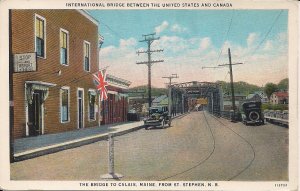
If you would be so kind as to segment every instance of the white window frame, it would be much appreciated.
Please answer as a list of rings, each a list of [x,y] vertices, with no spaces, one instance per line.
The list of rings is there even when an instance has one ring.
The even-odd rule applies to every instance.
[[[77,95],[79,95],[79,91],[82,91],[82,108],[83,106],[82,111],[82,129],[85,128],[85,104],[84,100],[85,102],[84,95],[85,95],[84,88],[82,88],[78,87],[77,90],[76,94],[77,96],[76,95],[77,102],[76,100],[77,106],[77,129],[81,129],[79,127],[79,107],[78,107],[79,105],[78,100],[79,96]]]
[[[96,113],[96,104],[97,106],[96,101],[97,97],[96,90],[94,89],[90,89],[88,90],[88,94],[89,96],[89,92],[94,92],[96,95],[95,96],[94,111],[94,119],[90,119],[90,106],[89,102],[90,100],[90,96],[88,99],[88,121],[96,121],[97,118]]]
[[[60,64],[64,66],[69,66],[69,31],[66,30],[62,28],[60,28],[59,33],[59,45],[60,59]],[[67,62],[66,64],[62,64],[61,61],[61,44],[60,46],[61,38],[61,32],[63,32],[67,34]]]
[[[83,67],[84,71],[89,72],[90,72],[91,68],[91,43],[85,40],[84,39],[83,46]],[[88,44],[89,46],[89,66],[88,70],[85,70],[85,50],[84,52],[85,48],[85,44]]]
[[[37,52],[36,41],[36,22],[37,18],[38,18],[44,21],[44,54],[43,58],[42,56],[38,56],[36,57],[40,58],[46,59],[46,51],[47,53],[46,48],[47,47],[46,44],[47,40],[46,29],[46,19],[43,17],[35,13],[34,20],[34,42],[35,52]]]
[[[60,123],[69,123],[70,121],[70,87],[66,86],[64,86],[60,88],[60,104],[59,106],[60,110]],[[62,118],[62,90],[68,90],[68,119],[67,121],[63,121]]]

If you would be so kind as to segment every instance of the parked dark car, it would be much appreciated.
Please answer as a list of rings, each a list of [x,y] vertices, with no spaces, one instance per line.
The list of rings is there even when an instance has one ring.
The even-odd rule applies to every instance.
[[[171,127],[171,118],[168,114],[168,107],[166,106],[154,106],[149,109],[149,116],[144,119],[144,125],[146,130],[150,127],[156,127],[161,126],[163,129],[167,123],[169,127],[170,125]]]
[[[264,123],[264,118],[263,114],[261,110],[261,102],[249,101],[251,102],[245,102],[240,106],[242,106],[241,109],[242,121],[245,125],[252,124],[259,125],[263,125]]]
[[[134,110],[130,110],[127,114],[127,120],[130,121],[140,121],[140,115]]]

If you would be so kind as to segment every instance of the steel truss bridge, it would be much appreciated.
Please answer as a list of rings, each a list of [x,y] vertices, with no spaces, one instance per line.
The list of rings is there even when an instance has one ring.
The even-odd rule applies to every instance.
[[[171,85],[171,112],[174,115],[178,113],[183,113],[189,111],[191,106],[191,101],[196,99],[199,98],[206,98],[208,99],[208,103],[207,108],[210,113],[220,116],[223,105],[223,95],[221,86],[218,83],[206,82],[190,81],[192,82],[187,82],[175,84]]]

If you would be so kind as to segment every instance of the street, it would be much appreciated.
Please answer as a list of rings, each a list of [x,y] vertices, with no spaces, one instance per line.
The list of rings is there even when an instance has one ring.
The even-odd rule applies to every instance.
[[[246,126],[241,123],[234,123],[222,118],[217,118],[204,111],[188,113],[172,121],[172,126],[165,129],[153,129],[147,130],[143,129],[124,135],[115,138],[115,172],[125,176],[120,180],[151,180],[155,181],[166,180],[201,181],[199,180],[216,181],[284,181],[288,180],[288,128],[268,124],[261,126]],[[43,156],[11,164],[11,180],[101,180],[100,176],[108,172],[108,154],[107,141],[102,141],[95,143]]]

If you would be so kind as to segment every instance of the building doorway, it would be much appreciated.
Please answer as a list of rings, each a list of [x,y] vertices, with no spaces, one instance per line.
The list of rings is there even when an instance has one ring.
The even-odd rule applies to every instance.
[[[28,104],[28,120],[27,124],[28,126],[28,130],[29,136],[35,136],[40,135],[42,134],[43,118],[43,107],[42,96],[43,92],[40,90],[34,90],[33,94],[32,95],[32,103],[30,104]]]
[[[25,81],[25,102],[26,110],[25,108],[26,114],[26,136],[35,136],[44,134],[44,103],[47,98],[49,94],[49,87],[53,87],[57,85],[56,84],[48,83],[49,82],[35,81]]]
[[[83,123],[84,125],[84,94],[83,89],[78,89],[77,93],[78,107],[78,128],[80,129],[84,127]]]

